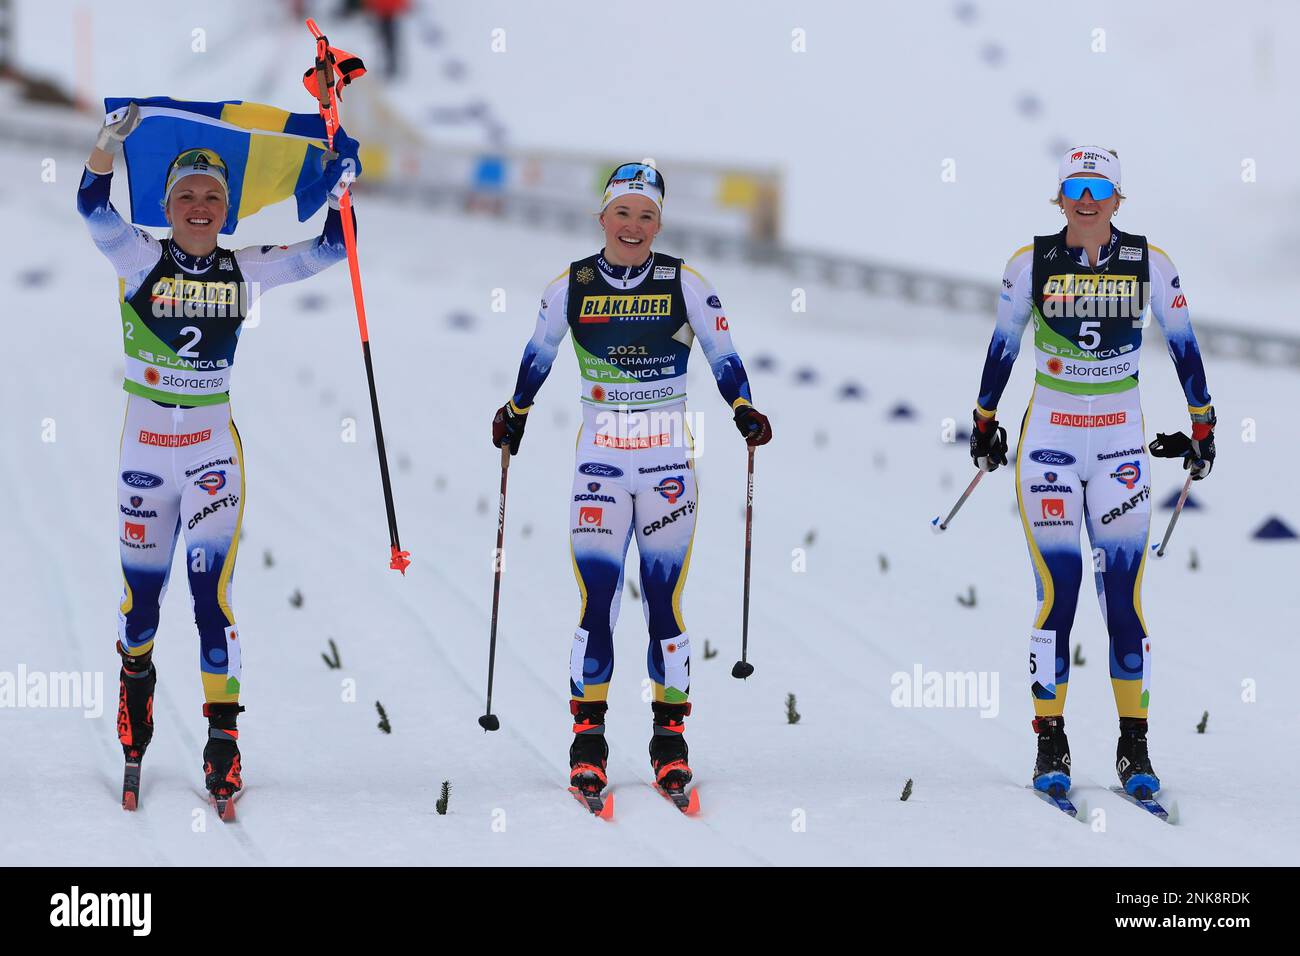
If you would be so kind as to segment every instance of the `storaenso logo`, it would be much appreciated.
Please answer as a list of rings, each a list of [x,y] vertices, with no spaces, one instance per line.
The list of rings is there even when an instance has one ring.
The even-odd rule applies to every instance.
[[[647,401],[671,397],[677,392],[673,385],[665,385],[654,388],[622,388],[614,386],[605,387],[603,401],[619,403]]]
[[[169,373],[159,374],[155,368],[146,369],[145,378],[146,383],[152,387],[162,386],[167,388],[197,390],[215,392],[224,390],[225,376],[219,376],[204,378],[195,378]]]
[[[163,485],[163,479],[153,474],[137,471],[126,471],[121,474],[121,479],[123,483],[131,487],[148,489],[157,487]]]
[[[1057,375],[1090,378],[1118,378],[1130,374],[1131,363],[1126,361],[1118,364],[1087,364],[1063,363]]]
[[[614,466],[596,462],[585,462],[579,466],[578,471],[582,474],[591,476],[612,478],[617,477],[621,477],[625,474],[622,470]]]
[[[68,893],[56,893],[51,898],[50,925],[54,927],[131,927],[134,936],[148,936],[151,931],[151,893],[82,893],[77,885],[73,885]]]

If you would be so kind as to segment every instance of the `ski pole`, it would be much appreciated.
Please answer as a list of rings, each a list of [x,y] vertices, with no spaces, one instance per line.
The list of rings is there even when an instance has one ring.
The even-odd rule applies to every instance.
[[[1186,480],[1162,540],[1158,546],[1152,546],[1156,557],[1164,557],[1165,550],[1188,496],[1193,478],[1190,474]]]
[[[404,574],[411,562],[409,552],[401,549],[378,402],[354,231],[354,224],[349,190],[345,189],[339,201],[344,238],[368,384],[381,478],[390,536],[390,567]],[[320,114],[326,125],[328,146],[332,149],[334,137],[339,126],[338,103],[342,87],[356,77],[364,74],[364,67],[355,56],[345,61],[346,71],[340,70],[340,79],[335,84],[334,73],[339,67],[326,38],[313,19],[307,19],[306,25],[316,40],[315,82]]]
[[[733,665],[732,676],[739,679],[745,679],[753,674],[755,668],[747,660],[747,651],[750,593],[753,499],[753,485],[755,445],[748,445],[748,458],[747,481],[745,547],[742,625],[742,658]]]
[[[984,475],[985,471],[979,470],[946,517],[941,520],[939,516],[934,517],[931,522],[932,533],[939,534],[947,530],[948,525],[974,490]]]
[[[509,441],[502,443],[501,474],[496,545],[494,559],[494,584],[492,604],[486,709],[484,714],[477,719],[486,732],[499,730],[499,721],[496,715],[492,714],[492,700],[500,589],[503,564],[503,549],[508,470],[510,458]]]

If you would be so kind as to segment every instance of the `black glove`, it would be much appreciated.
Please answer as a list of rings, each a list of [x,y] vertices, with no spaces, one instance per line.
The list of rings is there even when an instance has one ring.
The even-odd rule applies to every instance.
[[[1213,406],[1207,413],[1193,416],[1193,435],[1202,437],[1189,437],[1181,431],[1170,435],[1157,432],[1157,438],[1148,445],[1150,454],[1156,457],[1173,458],[1183,457],[1184,469],[1191,471],[1193,480],[1201,480],[1210,474],[1216,454],[1213,431],[1216,421]]]
[[[738,429],[749,445],[754,446],[764,445],[772,439],[772,433],[770,423],[768,418],[749,405],[741,405],[735,411],[733,419]]]
[[[492,439],[495,447],[499,448],[508,442],[511,455],[517,455],[524,432],[527,418],[527,412],[517,412],[511,401],[497,410],[492,423]]]
[[[970,439],[970,454],[976,467],[985,472],[991,472],[1008,463],[1007,455],[1008,447],[1005,428],[1000,427],[996,418],[986,418],[973,411],[973,426]]]

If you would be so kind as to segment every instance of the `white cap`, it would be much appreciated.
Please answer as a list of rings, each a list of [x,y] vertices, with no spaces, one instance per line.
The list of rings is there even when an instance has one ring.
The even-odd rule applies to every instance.
[[[625,175],[621,178],[611,178],[605,189],[600,207],[602,212],[616,199],[629,194],[641,195],[651,200],[662,213],[664,202],[664,192],[661,179],[658,178],[653,168],[646,167],[636,170],[635,175]],[[612,175],[619,176],[628,170],[643,164],[626,164]]]
[[[1067,151],[1061,159],[1058,171],[1058,183],[1074,175],[1082,173],[1095,173],[1113,183],[1118,190],[1121,186],[1121,169],[1119,159],[1105,148],[1094,146],[1078,146]]]

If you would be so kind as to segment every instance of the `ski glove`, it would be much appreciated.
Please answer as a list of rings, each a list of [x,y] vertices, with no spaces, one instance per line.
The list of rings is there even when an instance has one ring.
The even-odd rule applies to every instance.
[[[770,423],[768,418],[749,405],[741,405],[736,409],[733,419],[738,429],[748,445],[755,446],[764,445],[772,439],[772,433]]]
[[[122,150],[124,140],[139,124],[141,120],[137,103],[132,102],[124,110],[120,109],[106,116],[105,123],[99,132],[95,145],[97,149],[112,154],[117,154]]]
[[[527,412],[517,412],[512,401],[497,410],[492,423],[492,438],[494,446],[499,448],[508,443],[511,455],[517,455],[525,429]]]
[[[999,466],[1008,464],[1007,454],[1008,448],[1005,428],[1000,427],[996,418],[987,418],[980,415],[978,411],[973,411],[973,426],[970,438],[970,454],[976,467],[985,472],[995,471]]]
[[[334,136],[334,151],[326,153],[326,164],[323,169],[321,182],[329,188],[328,201],[331,208],[336,209],[340,207],[341,196],[360,175],[362,170],[359,158],[359,143],[350,137],[340,128]]]
[[[1180,431],[1170,435],[1157,432],[1157,438],[1148,445],[1150,454],[1156,457],[1173,458],[1183,457],[1185,470],[1190,470],[1193,480],[1201,480],[1209,475],[1212,469],[1216,453],[1213,432],[1217,420],[1212,405],[1206,413],[1193,415],[1192,438]]]

